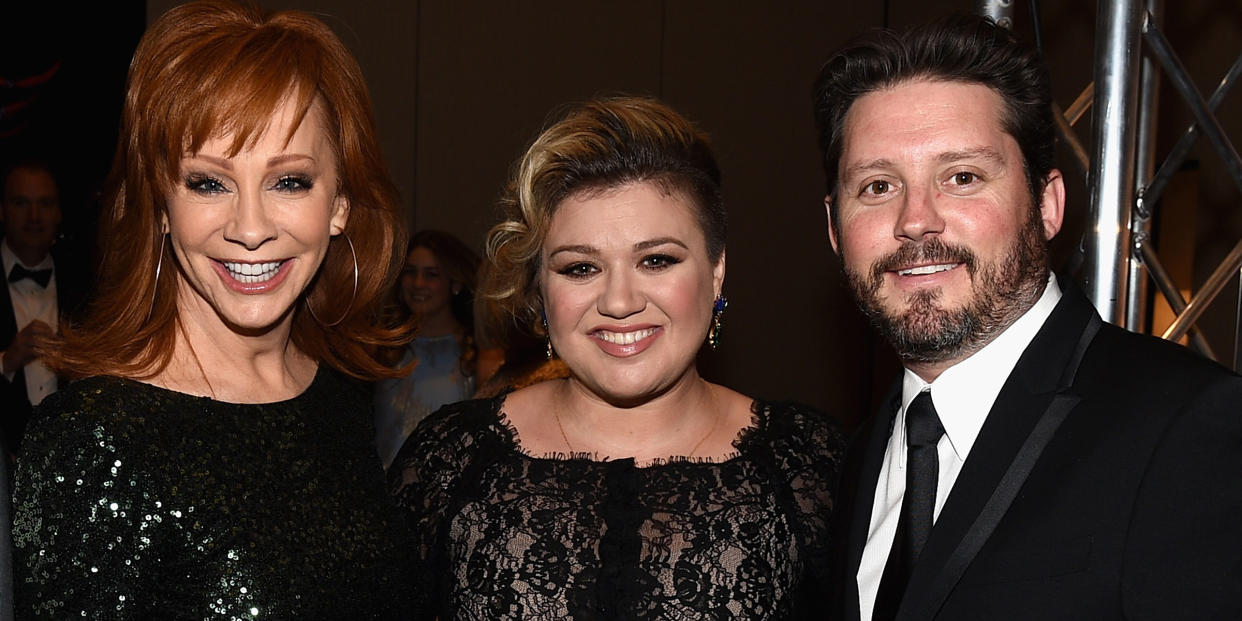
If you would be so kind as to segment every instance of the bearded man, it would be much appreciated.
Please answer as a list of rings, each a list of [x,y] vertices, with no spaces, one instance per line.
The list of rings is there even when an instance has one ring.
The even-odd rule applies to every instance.
[[[1047,72],[1039,56],[986,18],[958,17],[900,32],[876,30],[851,41],[825,64],[816,83],[816,112],[829,187],[830,240],[863,311],[899,354],[905,370],[885,408],[863,425],[846,458],[833,521],[834,610],[842,619],[1239,619],[1242,614],[1242,378],[1176,345],[1105,324],[1073,282],[1050,273],[1047,242],[1061,229],[1065,184],[1054,164],[1054,129]]]

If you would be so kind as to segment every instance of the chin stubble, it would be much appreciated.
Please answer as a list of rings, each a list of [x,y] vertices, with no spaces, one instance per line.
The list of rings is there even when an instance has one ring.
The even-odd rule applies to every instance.
[[[870,322],[892,346],[900,358],[907,363],[931,363],[962,358],[981,348],[1031,307],[1042,292],[1048,271],[1047,247],[1038,210],[1031,210],[1031,217],[1011,248],[997,264],[984,264],[966,247],[947,244],[937,238],[905,244],[895,252],[874,262],[867,276],[846,268],[846,276],[860,308]],[[942,304],[942,293],[939,289],[919,292],[912,297],[905,313],[894,314],[883,306],[879,293],[886,272],[900,265],[926,261],[963,263],[972,282],[970,299],[959,309],[945,309]]]

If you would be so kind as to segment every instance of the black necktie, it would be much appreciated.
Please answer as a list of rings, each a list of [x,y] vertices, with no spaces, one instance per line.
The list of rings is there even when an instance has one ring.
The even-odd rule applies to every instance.
[[[23,279],[28,278],[34,281],[41,287],[46,288],[52,275],[52,268],[48,268],[36,270],[30,270],[26,268],[19,263],[15,263],[8,277],[8,282],[17,282]]]
[[[873,621],[886,621],[894,618],[905,591],[910,574],[932,528],[939,470],[938,463],[937,444],[944,431],[931,399],[930,391],[922,391],[911,403],[906,412],[905,421],[908,448],[905,492],[895,538],[881,580],[873,613]]]

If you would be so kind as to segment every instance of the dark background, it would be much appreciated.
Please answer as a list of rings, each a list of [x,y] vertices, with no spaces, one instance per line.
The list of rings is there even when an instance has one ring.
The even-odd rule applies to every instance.
[[[710,133],[724,174],[730,222],[726,292],[730,299],[723,347],[700,357],[706,377],[755,396],[800,400],[827,409],[849,427],[870,410],[898,368],[888,348],[876,340],[853,306],[828,243],[823,184],[810,105],[811,84],[822,61],[853,33],[876,25],[904,26],[951,12],[976,12],[975,0],[793,1],[773,3],[696,0],[373,1],[339,0],[265,0],[269,8],[298,8],[321,16],[355,52],[371,86],[383,149],[412,227],[447,229],[478,249],[496,214],[493,204],[512,164],[558,104],[609,92],[658,95]],[[115,145],[125,70],[146,23],[178,1],[84,4],[50,2],[38,10],[7,2],[0,14],[5,34],[0,40],[0,159],[33,152],[52,162],[61,178],[67,240],[88,263],[99,194]],[[1187,291],[1205,278],[1242,235],[1239,190],[1206,144],[1199,146],[1166,195],[1157,232],[1172,272]],[[1234,0],[1191,0],[1170,6],[1163,28],[1206,97],[1242,49],[1242,14]],[[1059,105],[1066,108],[1091,80],[1096,7],[1080,0],[1040,1],[1041,31]],[[1061,162],[1070,190],[1066,227],[1053,246],[1057,267],[1071,267],[1086,217],[1085,177],[1063,149]],[[1219,355],[1232,359],[1237,285],[1226,291],[1201,323]],[[1160,100],[1158,154],[1166,153],[1191,120],[1185,104],[1165,85]],[[1242,136],[1241,94],[1232,93],[1220,107],[1228,135]],[[1030,41],[1035,31],[1028,0],[1015,0],[1015,30]],[[53,78],[37,89],[15,88],[12,83],[59,66]],[[1075,129],[1090,148],[1090,112]]]
[[[50,165],[58,180],[63,214],[61,245],[72,249],[82,264],[89,264],[94,241],[99,195],[114,155],[128,63],[146,25],[145,3],[121,2],[115,3],[5,2],[0,9],[0,170],[4,170],[15,159],[35,158]],[[46,82],[36,78],[51,73]],[[24,80],[37,84],[23,85]]]

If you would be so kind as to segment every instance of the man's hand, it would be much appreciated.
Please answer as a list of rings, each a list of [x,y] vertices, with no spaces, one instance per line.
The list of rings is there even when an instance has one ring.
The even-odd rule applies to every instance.
[[[34,320],[18,332],[9,346],[3,353],[2,365],[4,374],[15,373],[37,357],[35,351],[35,344],[40,339],[52,336],[56,333],[47,323],[39,320]]]

